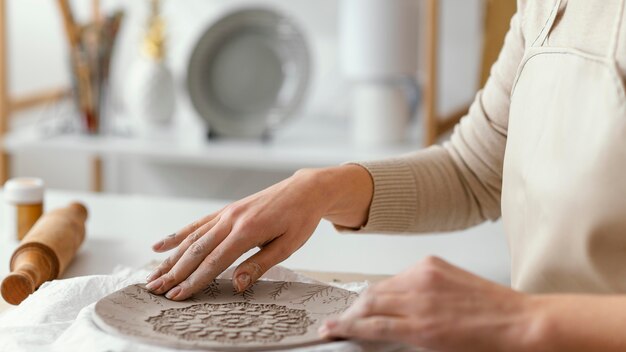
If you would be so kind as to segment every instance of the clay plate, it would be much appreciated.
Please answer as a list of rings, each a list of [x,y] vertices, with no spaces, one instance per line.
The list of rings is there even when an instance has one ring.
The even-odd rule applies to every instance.
[[[218,351],[255,350],[273,350],[322,343],[316,331],[325,319],[340,314],[357,298],[356,293],[327,285],[277,281],[259,281],[243,293],[236,293],[230,280],[216,280],[200,293],[183,302],[171,301],[162,296],[154,295],[147,291],[143,285],[132,285],[111,294],[98,301],[95,307],[94,321],[104,331],[146,343],[176,348],[193,349],[206,349]]]

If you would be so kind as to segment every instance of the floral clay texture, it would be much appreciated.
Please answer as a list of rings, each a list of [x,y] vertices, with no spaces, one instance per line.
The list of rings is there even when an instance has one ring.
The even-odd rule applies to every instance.
[[[153,295],[142,285],[131,285],[104,298],[96,304],[94,320],[99,327],[105,331],[147,343],[177,348],[204,349],[219,351],[246,350],[271,350],[322,343],[316,331],[326,318],[336,316],[345,310],[357,297],[356,293],[323,284],[312,284],[278,281],[259,281],[242,293],[236,293],[231,280],[216,280],[198,294],[183,302],[172,301],[162,296]]]

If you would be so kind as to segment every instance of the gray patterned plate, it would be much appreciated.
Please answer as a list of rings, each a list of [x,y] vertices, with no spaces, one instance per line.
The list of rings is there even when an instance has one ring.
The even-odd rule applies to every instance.
[[[175,302],[148,292],[143,285],[132,285],[106,296],[96,304],[94,321],[104,331],[147,343],[176,348],[195,349],[208,349],[216,351],[251,350],[273,350],[322,343],[316,331],[326,318],[337,315],[345,310],[356,298],[357,294],[346,290],[326,285],[276,281],[259,281],[243,293],[236,293],[230,280],[216,280],[201,293],[183,302]]]
[[[309,84],[310,66],[310,56],[304,35],[291,19],[273,10],[260,8],[247,8],[228,14],[210,26],[200,38],[192,54],[188,69],[187,84],[191,101],[199,114],[208,124],[212,134],[218,136],[245,138],[265,137],[273,127],[292,116],[302,103]]]

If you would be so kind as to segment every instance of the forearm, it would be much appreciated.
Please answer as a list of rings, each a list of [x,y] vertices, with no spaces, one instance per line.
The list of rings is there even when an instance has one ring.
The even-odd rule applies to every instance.
[[[626,323],[626,296],[574,295],[538,295],[530,298],[534,312],[534,322],[531,326],[534,337],[536,351],[626,351],[626,334],[624,330]]]
[[[373,181],[368,171],[362,167],[357,165],[343,165],[343,166],[319,169],[308,169],[299,171],[293,176],[301,178],[318,190],[317,199],[319,199],[320,205],[323,209],[323,217],[337,225],[349,228],[359,228],[364,225],[367,221],[369,209],[373,194]]]
[[[365,162],[324,169],[310,169],[300,171],[294,176],[305,179],[305,183],[324,193],[314,198],[327,208],[322,217],[332,222],[341,230],[360,230],[364,232],[387,233],[418,233],[447,231],[467,228],[485,220],[483,212],[468,184],[464,179],[448,151],[438,146],[387,160]]]
[[[485,214],[471,189],[463,177],[448,151],[440,146],[434,146],[429,148],[394,158],[358,163],[369,171],[374,183],[374,191],[366,226],[361,231],[367,233],[431,233],[464,229],[485,220]]]

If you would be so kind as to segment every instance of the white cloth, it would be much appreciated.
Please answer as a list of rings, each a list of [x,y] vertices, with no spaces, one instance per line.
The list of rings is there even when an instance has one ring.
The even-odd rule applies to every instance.
[[[67,352],[74,351],[141,352],[146,351],[167,352],[175,350],[135,342],[111,335],[99,329],[92,320],[95,304],[101,298],[128,285],[145,282],[148,270],[133,270],[129,268],[119,268],[111,275],[86,276],[63,280],[57,280],[46,283],[17,307],[0,315],[0,351],[14,352],[29,351],[60,351]],[[395,351],[401,349],[396,345],[363,343],[346,341],[341,341],[318,346],[314,346],[292,350],[300,352],[329,351]],[[274,267],[263,277],[267,279],[306,282],[316,281],[281,267]],[[367,282],[344,285],[343,288],[358,292],[366,288]],[[221,277],[231,277],[232,269],[225,272]]]

